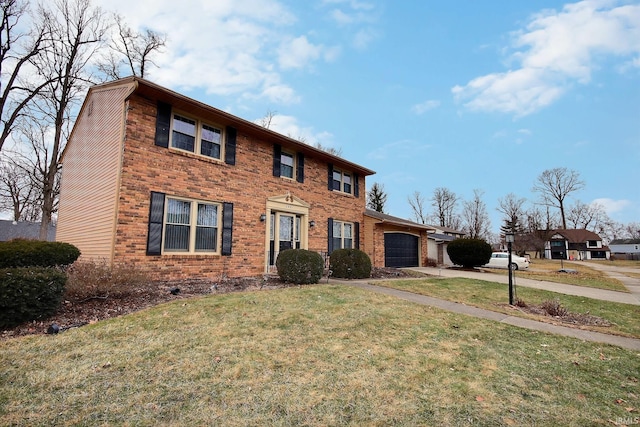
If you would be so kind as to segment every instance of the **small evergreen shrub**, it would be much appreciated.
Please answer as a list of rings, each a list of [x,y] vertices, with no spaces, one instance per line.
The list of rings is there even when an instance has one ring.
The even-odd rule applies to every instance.
[[[492,250],[491,245],[482,239],[468,239],[462,238],[451,241],[447,246],[447,251],[452,263],[468,268],[481,266],[489,262],[492,254]]]
[[[364,252],[358,249],[337,249],[332,252],[330,256],[330,266],[332,277],[352,279],[357,279],[368,278],[371,276],[372,264],[368,255]]]
[[[313,284],[319,282],[323,272],[324,262],[322,257],[319,253],[302,249],[288,249],[279,254],[276,261],[276,265],[279,277],[286,282],[298,284]]]
[[[148,276],[133,264],[124,263],[111,265],[104,260],[100,261],[90,260],[84,260],[76,262],[67,269],[68,279],[65,294],[65,298],[72,301],[79,301],[94,298],[101,298],[114,297],[121,298],[129,295],[134,291],[137,286],[149,281]]]
[[[67,278],[65,273],[55,268],[30,267],[26,268],[14,268],[0,269],[0,327],[5,328],[15,326],[23,322],[45,318],[55,313],[59,306],[62,299]]]
[[[21,239],[17,239],[0,243],[0,268],[35,267],[44,267],[67,266],[73,263],[80,256],[80,252],[78,248],[68,243]]]

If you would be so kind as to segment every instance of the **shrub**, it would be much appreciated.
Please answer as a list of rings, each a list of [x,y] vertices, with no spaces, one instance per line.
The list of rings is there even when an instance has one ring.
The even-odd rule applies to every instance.
[[[35,267],[43,267],[66,266],[72,264],[80,256],[80,252],[78,248],[68,243],[21,239],[17,239],[5,242],[0,242],[0,268]]]
[[[298,284],[310,284],[319,282],[323,272],[324,262],[322,257],[319,253],[302,249],[289,249],[280,253],[276,261],[276,265],[280,278],[286,282]]]
[[[492,254],[492,248],[484,239],[457,239],[450,242],[447,247],[447,252],[452,262],[457,265],[460,265],[467,268],[481,266],[488,263]]]
[[[369,256],[364,252],[358,249],[337,249],[332,252],[330,256],[330,266],[332,277],[353,279],[370,278],[372,266]]]
[[[67,269],[68,276],[69,276],[65,294],[65,298],[76,301],[94,298],[123,297],[131,294],[136,286],[149,281],[148,276],[134,265],[125,263],[111,265],[104,261],[84,260],[76,262]]]
[[[556,317],[563,317],[568,315],[568,311],[566,307],[565,307],[557,300],[547,300],[542,302],[541,307],[548,315]]]
[[[27,268],[16,268],[0,269],[0,327],[4,328],[15,326],[23,322],[45,318],[55,313],[61,302],[67,278],[66,274],[58,269],[52,268],[31,267]]]

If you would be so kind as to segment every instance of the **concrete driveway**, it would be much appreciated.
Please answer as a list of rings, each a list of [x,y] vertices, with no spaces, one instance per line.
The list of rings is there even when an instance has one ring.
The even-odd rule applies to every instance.
[[[594,299],[599,299],[613,302],[640,305],[640,279],[625,276],[625,281],[621,280],[629,290],[629,293],[606,290],[560,283],[528,279],[518,276],[518,271],[515,270],[514,281],[515,286],[521,286],[552,291],[575,296],[582,296]],[[481,270],[473,271],[468,271],[450,268],[426,267],[417,267],[409,269],[429,274],[433,276],[448,277],[462,277],[508,284],[508,276],[505,274],[495,273]],[[606,274],[618,274],[622,275],[622,272],[614,270],[607,270]],[[590,268],[594,264],[598,263],[589,263]],[[611,276],[616,278],[620,280],[620,277]]]

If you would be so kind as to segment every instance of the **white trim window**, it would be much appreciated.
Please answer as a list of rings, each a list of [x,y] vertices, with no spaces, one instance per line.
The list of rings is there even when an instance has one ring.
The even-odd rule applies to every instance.
[[[333,232],[332,236],[333,242],[333,249],[353,249],[354,223],[345,222],[334,220],[333,223]]]
[[[208,203],[183,199],[167,198],[165,217],[165,228],[163,248],[165,252],[205,253],[219,253],[220,228],[220,220],[221,204]]]
[[[280,176],[292,179],[294,178],[295,162],[295,158],[293,154],[288,152],[282,151],[280,157]]]
[[[333,169],[333,190],[340,191],[349,194],[353,193],[352,175],[350,173],[339,171],[341,170]]]
[[[172,116],[171,147],[177,149],[201,155],[209,158],[222,159],[222,129],[211,124],[204,123],[200,121],[175,112]]]

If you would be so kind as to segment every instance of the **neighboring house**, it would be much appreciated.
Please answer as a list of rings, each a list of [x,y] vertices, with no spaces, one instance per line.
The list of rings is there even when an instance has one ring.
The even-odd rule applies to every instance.
[[[278,252],[290,248],[302,248],[326,254],[337,248],[361,246],[360,226],[365,208],[365,177],[375,173],[366,168],[187,97],[140,78],[130,77],[93,87],[89,90],[63,154],[57,239],[76,245],[82,251],[82,258],[103,259],[113,263],[129,263],[148,272],[151,277],[169,279],[196,277],[210,278],[249,276],[273,272]]]
[[[363,250],[369,255],[374,266],[395,267],[414,267],[427,265],[429,252],[428,243],[428,233],[436,231],[432,226],[421,224],[368,209],[364,213],[363,242]]]
[[[640,239],[615,239],[610,242],[609,247],[612,255],[621,255],[625,258],[632,259],[640,259]]]
[[[440,226],[432,225],[436,232],[428,233],[428,251],[431,261],[432,261],[439,265],[451,266],[454,265],[450,259],[447,250],[448,243],[456,239],[465,237],[466,233],[462,231]]]
[[[550,259],[590,260],[595,259],[609,259],[610,255],[610,251],[608,247],[604,245],[599,235],[585,229],[560,229],[552,231],[550,239],[545,242],[545,258]]]
[[[40,222],[15,221],[7,220],[0,220],[0,241],[7,241],[20,238],[25,239],[31,239],[38,240],[40,232]],[[56,229],[55,225],[51,224],[49,226],[47,238],[48,241],[56,241]]]

